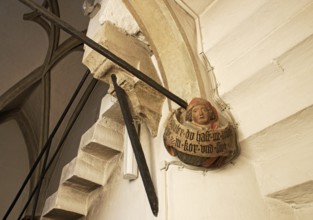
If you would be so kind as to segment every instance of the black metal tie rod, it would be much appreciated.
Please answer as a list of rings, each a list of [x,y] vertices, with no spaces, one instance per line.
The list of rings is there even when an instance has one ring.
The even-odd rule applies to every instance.
[[[89,84],[76,107],[71,118],[70,119],[59,142],[54,153],[47,164],[47,165],[43,170],[40,178],[44,178],[46,174],[52,165],[60,151],[64,145],[63,145],[67,138],[71,130],[79,116],[86,103],[88,100],[98,81],[96,79],[92,79],[92,80]],[[39,179],[41,180],[38,180],[33,190],[24,206],[23,210],[20,213],[18,220],[20,220],[22,217],[32,199],[36,192],[39,188],[43,179]],[[35,212],[33,212],[32,215],[32,219],[34,219],[34,216]]]
[[[116,93],[120,106],[124,120],[132,146],[138,166],[146,192],[150,205],[152,211],[155,216],[159,215],[158,214],[158,199],[155,190],[148,168],[142,147],[134,124],[129,105],[128,104],[126,92],[122,88],[117,85],[116,77],[113,73],[111,76]]]
[[[17,202],[30,179],[42,158],[45,152],[49,149],[50,149],[51,143],[56,133],[60,127],[63,121],[71,107],[88,76],[90,75],[90,73],[89,68],[85,73],[83,77],[72,96],[64,111],[58,121],[53,130],[49,136],[44,146],[42,147],[40,152],[30,170],[23,183],[7,211],[2,219],[6,220],[9,215]]]
[[[116,64],[129,72],[155,89],[168,98],[176,103],[183,108],[187,108],[187,103],[182,99],[171,92],[140,71],[132,66],[128,63],[111,52],[97,43],[62,20],[46,9],[31,0],[18,0],[26,5],[35,10],[40,14],[71,35],[84,43],[102,55]]]

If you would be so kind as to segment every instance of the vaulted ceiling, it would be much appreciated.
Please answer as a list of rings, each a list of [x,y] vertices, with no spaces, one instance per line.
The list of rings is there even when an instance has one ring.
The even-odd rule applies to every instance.
[[[0,59],[1,69],[0,92],[0,131],[1,148],[0,165],[1,171],[0,175],[2,188],[1,193],[4,202],[0,209],[0,216],[5,212],[25,177],[29,169],[34,162],[40,150],[59,119],[77,86],[87,70],[81,63],[83,52],[83,44],[40,17],[25,5],[18,1],[5,0],[0,2],[0,40]],[[36,1],[43,5],[82,32],[87,29],[89,18],[84,16],[83,1],[68,1],[46,0],[48,1]],[[92,77],[88,75],[87,82],[91,81]],[[24,197],[27,198],[27,189]],[[81,92],[78,97],[83,97]],[[69,111],[73,113],[74,109]]]
[[[3,122],[13,118],[16,120],[20,127],[23,127],[22,131],[28,145],[42,145],[44,140],[55,125],[71,95],[87,68],[81,64],[83,48],[82,43],[74,39],[66,33],[53,26],[49,21],[43,19],[26,6],[19,1],[9,1],[7,0],[0,3],[1,29],[1,38],[0,45],[1,51],[0,58],[1,70],[0,93],[0,121]],[[37,2],[48,7],[50,11],[60,16],[60,18],[73,26],[78,30],[83,31],[88,28],[89,17],[84,15],[83,6],[84,1],[68,1],[46,0]],[[214,1],[198,1],[182,0],[180,2],[192,10],[195,14],[200,15]]]
[[[82,43],[69,38],[70,36],[54,27],[48,22],[42,19],[30,9],[18,1],[1,1],[1,10],[1,50],[0,61],[2,66],[0,88],[0,110],[3,116],[4,111],[7,115],[14,110],[16,111],[20,109],[32,120],[31,124],[36,125],[40,124],[38,115],[33,115],[36,107],[41,106],[44,98],[39,98],[46,93],[51,93],[51,107],[58,110],[57,103],[61,103],[68,99],[68,91],[71,90],[85,71],[85,67],[81,64],[82,48]],[[61,18],[74,26],[79,30],[86,30],[88,23],[88,17],[83,16],[82,1],[61,1],[60,5],[55,1],[44,1],[51,4],[51,11],[60,15]],[[64,95],[57,97],[54,96],[54,91],[58,91],[62,93],[59,89],[65,81],[68,89],[63,91]],[[50,117],[52,120],[58,117],[52,114]],[[33,128],[38,131],[38,126]]]

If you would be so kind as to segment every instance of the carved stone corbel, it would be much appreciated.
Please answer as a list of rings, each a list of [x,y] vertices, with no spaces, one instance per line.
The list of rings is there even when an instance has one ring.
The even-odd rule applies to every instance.
[[[160,122],[162,107],[165,97],[161,94],[125,70],[121,68],[97,52],[87,47],[84,54],[83,62],[90,70],[94,77],[110,85],[108,92],[115,96],[111,80],[111,75],[116,74],[118,84],[126,91],[133,110],[133,118],[145,123],[149,129],[152,136],[156,136],[158,132],[159,120]],[[152,54],[149,48],[146,44],[134,37],[129,35],[125,32],[109,22],[105,22],[100,30],[99,30],[92,39],[110,51],[160,84],[161,83],[156,70],[152,62],[151,57]]]

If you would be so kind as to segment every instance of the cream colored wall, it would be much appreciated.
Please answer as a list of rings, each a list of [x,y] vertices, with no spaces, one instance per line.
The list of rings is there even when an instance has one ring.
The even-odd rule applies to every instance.
[[[89,209],[87,213],[87,219],[139,219],[160,219],[164,220],[171,219],[258,219],[269,219],[269,213],[261,195],[258,186],[253,166],[246,159],[242,157],[237,160],[236,165],[230,165],[225,169],[218,171],[213,171],[205,172],[198,170],[191,170],[185,167],[174,165],[169,165],[166,170],[166,164],[174,163],[178,160],[170,156],[164,148],[162,138],[166,116],[169,112],[166,102],[162,112],[164,116],[160,124],[161,128],[159,132],[158,138],[152,138],[146,129],[142,129],[141,136],[141,141],[149,166],[155,187],[157,191],[159,202],[159,214],[157,218],[154,217],[150,209],[149,205],[140,176],[135,180],[125,180],[122,175],[123,169],[123,163],[121,158],[118,169],[114,172],[114,176],[107,185],[94,192],[89,198]]]
[[[202,28],[204,51],[212,65],[219,85],[219,90],[222,97],[229,105],[234,116],[239,125],[239,136],[242,148],[242,155],[254,166],[261,195],[265,197],[273,219],[286,219],[286,212],[291,219],[309,219],[312,214],[312,178],[313,174],[312,163],[310,159],[313,155],[312,146],[313,140],[310,134],[313,128],[311,119],[313,114],[312,109],[312,69],[313,35],[312,23],[313,1],[309,0],[299,1],[265,1],[260,1],[217,1],[206,9],[199,17]],[[267,197],[278,199],[275,202]],[[291,211],[285,212],[288,207]]]
[[[230,219],[241,220],[257,219],[288,220],[311,219],[313,206],[313,172],[311,159],[313,155],[311,134],[313,129],[312,117],[313,113],[312,101],[312,47],[312,1],[288,1],[270,0],[250,1],[246,0],[224,1],[209,1],[203,6],[204,1],[195,5],[190,1],[162,1],[146,0],[144,4],[139,4],[135,1],[126,1],[129,9],[139,21],[139,26],[152,45],[160,71],[159,75],[169,88],[174,88],[177,95],[188,99],[184,95],[192,96],[192,91],[182,91],[176,88],[188,82],[192,77],[181,78],[179,72],[167,71],[169,67],[185,70],[179,62],[174,65],[170,62],[175,60],[175,51],[161,49],[157,46],[161,41],[156,33],[165,29],[156,24],[162,24],[177,28],[176,34],[181,34],[186,43],[180,52],[187,54],[197,68],[201,69],[201,61],[196,61],[199,57],[193,52],[204,53],[212,65],[221,97],[228,105],[237,123],[242,153],[234,162],[219,170],[213,171],[195,170],[178,163],[177,158],[170,156],[165,149],[162,138],[166,119],[170,112],[171,107],[168,102],[164,103],[157,137],[153,138],[143,123],[140,136],[159,201],[159,216],[154,218],[148,203],[140,175],[134,180],[123,179],[123,153],[115,163],[116,168],[106,183],[89,194],[87,203],[86,219],[151,219],[170,220],[209,219],[226,220]],[[102,1],[107,8],[106,14],[113,14],[111,22],[127,31],[134,30],[132,24],[123,22],[123,18],[131,19],[122,1]],[[106,11],[104,6],[99,14],[91,20],[88,33],[91,38],[101,27],[100,16]],[[196,78],[199,87],[210,87],[215,85],[200,74]],[[152,20],[136,12],[145,11],[145,7],[153,12]],[[187,31],[195,30],[198,36],[194,37],[190,34],[183,34]],[[185,15],[182,10],[176,11],[179,5],[183,7],[188,18],[180,18]],[[206,90],[205,95],[213,94],[215,90]],[[159,19],[169,19],[159,23],[155,18],[159,15]],[[193,39],[198,39],[199,45],[194,44]],[[161,50],[163,58],[167,57],[166,61],[159,55]],[[190,21],[190,17],[194,18],[194,23]],[[148,8],[152,5],[159,8]]]
[[[196,20],[195,25],[201,26],[202,49],[213,66],[221,96],[229,105],[236,121],[239,125],[239,136],[242,147],[242,155],[232,164],[221,170],[205,172],[192,170],[171,164],[167,170],[161,170],[164,163],[176,160],[168,155],[161,140],[164,121],[169,112],[165,103],[158,137],[150,140],[151,143],[143,143],[144,148],[151,148],[153,165],[151,169],[160,204],[160,211],[158,219],[298,219],[306,219],[311,213],[312,196],[308,196],[307,200],[298,203],[296,199],[292,203],[283,198],[291,192],[288,188],[311,180],[313,172],[310,158],[313,152],[310,148],[312,140],[309,134],[313,128],[310,121],[312,114],[311,106],[313,102],[311,95],[312,72],[311,37],[313,30],[310,24],[312,12],[311,1],[261,1],[216,1],[198,14],[192,14]],[[153,219],[140,178],[131,182],[123,180],[121,175],[117,175],[114,183],[106,189],[102,200],[94,200],[89,217],[93,219],[133,219]],[[183,1],[175,1],[188,9],[190,3]],[[281,197],[276,197],[275,192],[285,190]],[[301,189],[294,195],[301,198]],[[209,86],[208,82],[203,84]]]

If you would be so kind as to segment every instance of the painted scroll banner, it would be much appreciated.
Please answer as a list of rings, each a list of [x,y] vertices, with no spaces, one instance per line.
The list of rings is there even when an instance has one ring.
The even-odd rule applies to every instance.
[[[176,119],[180,117],[174,112],[170,117],[167,123],[164,134],[164,143],[169,142],[170,139],[171,144],[165,144],[166,148],[172,147],[178,151],[189,155],[208,158],[212,157],[227,156],[231,154],[235,149],[233,142],[234,142],[234,136],[233,127],[229,124],[215,129],[201,128],[197,128],[188,122],[181,123]]]

